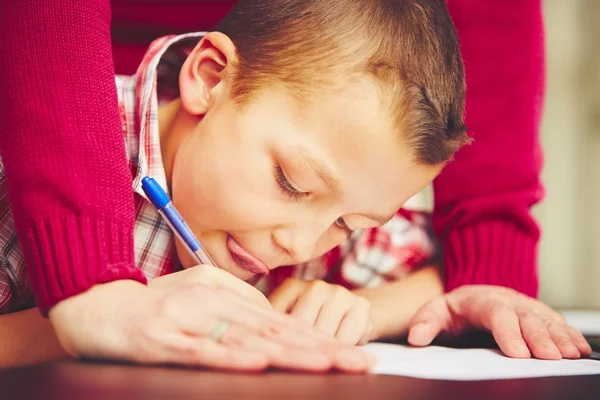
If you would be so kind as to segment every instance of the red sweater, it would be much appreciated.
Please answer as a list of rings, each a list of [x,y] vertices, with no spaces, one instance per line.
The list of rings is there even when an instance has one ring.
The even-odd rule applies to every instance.
[[[120,279],[144,280],[144,276],[133,263],[134,205],[117,104],[110,33],[111,15],[109,0],[1,0],[0,5],[0,150],[5,169],[15,222],[39,307],[44,314],[57,302],[81,292],[95,284]],[[539,231],[529,209],[542,195],[539,177],[541,154],[537,136],[543,92],[543,38],[540,1],[450,0],[449,6],[461,36],[467,72],[467,121],[476,143],[461,151],[435,182],[434,224],[444,243],[447,290],[467,283],[487,283],[508,286],[533,296],[537,294],[536,254]],[[144,1],[113,1],[115,15],[113,31],[122,41],[115,45],[115,55],[126,54],[134,60],[150,39],[168,32],[210,29],[228,10],[232,2]],[[116,59],[121,72],[131,72],[127,67],[127,58]]]

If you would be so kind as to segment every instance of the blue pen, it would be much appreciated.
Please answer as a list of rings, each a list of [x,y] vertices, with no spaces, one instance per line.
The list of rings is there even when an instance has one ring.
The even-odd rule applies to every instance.
[[[156,208],[159,213],[188,250],[200,264],[216,265],[204,249],[196,237],[185,222],[180,214],[173,205],[170,199],[166,193],[154,179],[149,177],[142,178],[142,188],[149,199]]]

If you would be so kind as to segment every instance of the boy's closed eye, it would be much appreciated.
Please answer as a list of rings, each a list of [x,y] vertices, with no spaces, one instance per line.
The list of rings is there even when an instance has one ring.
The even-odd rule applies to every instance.
[[[293,185],[287,177],[281,166],[276,164],[274,167],[274,176],[280,190],[283,195],[294,201],[298,201],[311,195],[311,193],[299,190]],[[346,234],[348,238],[352,235],[353,230],[348,226],[343,217],[339,217],[334,223],[335,227],[339,229]]]
[[[275,179],[279,187],[282,194],[295,201],[297,201],[300,199],[308,197],[312,193],[299,190],[294,187],[284,172],[282,167],[279,165],[274,165],[274,173]]]

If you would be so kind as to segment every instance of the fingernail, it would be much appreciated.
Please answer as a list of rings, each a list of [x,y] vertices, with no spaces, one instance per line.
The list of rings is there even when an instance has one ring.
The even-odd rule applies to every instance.
[[[580,351],[587,355],[591,354],[592,350],[591,346],[586,342],[588,341],[585,341],[580,344],[582,350]]]
[[[578,358],[582,355],[581,354],[579,350],[574,344],[570,343],[565,345],[565,349],[567,354],[563,354],[564,357],[569,357]]]
[[[425,322],[421,322],[417,324],[412,327],[411,330],[418,329],[416,330],[420,329],[423,329],[426,325],[427,327],[427,323]]]
[[[572,343],[567,343],[565,347],[566,347],[570,350],[574,350],[578,351],[576,346]]]
[[[558,347],[552,342],[544,342],[541,346],[551,353],[549,357],[549,358],[554,359],[560,359],[562,358],[562,354]]]
[[[516,342],[514,345],[514,347],[517,351],[522,352],[529,352],[529,350],[527,346],[521,342]]]
[[[519,341],[514,341],[513,344],[513,349],[517,352],[523,356],[525,356],[530,357],[531,355],[529,349],[523,342]]]
[[[560,355],[560,352],[558,348],[554,343],[550,341],[545,341],[547,342],[542,343],[542,347],[546,348],[546,349],[556,353],[559,353]]]

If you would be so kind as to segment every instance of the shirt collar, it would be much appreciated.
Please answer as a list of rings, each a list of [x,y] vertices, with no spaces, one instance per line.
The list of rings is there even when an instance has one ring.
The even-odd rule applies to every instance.
[[[134,114],[136,119],[135,128],[139,141],[138,148],[137,167],[133,183],[133,191],[146,198],[141,186],[142,177],[148,176],[153,178],[168,192],[167,181],[161,153],[158,118],[158,104],[175,99],[179,95],[178,84],[178,76],[181,65],[177,66],[171,60],[185,60],[193,47],[206,33],[202,31],[175,36],[173,35],[160,38],[152,42],[141,63],[135,77],[135,109]],[[160,64],[167,64],[158,73]]]

